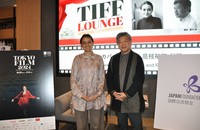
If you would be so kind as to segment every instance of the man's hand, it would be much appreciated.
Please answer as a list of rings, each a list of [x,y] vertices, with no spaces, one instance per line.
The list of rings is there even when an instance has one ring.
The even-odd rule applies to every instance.
[[[113,94],[116,100],[123,101],[126,97],[127,99],[127,97],[124,92],[114,92]]]

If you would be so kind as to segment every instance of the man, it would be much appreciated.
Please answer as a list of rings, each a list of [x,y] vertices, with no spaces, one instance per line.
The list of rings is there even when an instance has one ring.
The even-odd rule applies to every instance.
[[[198,27],[198,25],[196,19],[190,14],[191,10],[191,1],[189,0],[175,0],[174,3],[175,16],[178,18],[179,18],[179,23],[178,27],[184,29],[197,29]]]
[[[141,130],[143,129],[142,120],[142,112],[144,111],[145,107],[143,95],[144,70],[144,66],[142,58],[136,53],[131,50],[132,40],[131,36],[126,32],[120,32],[116,37],[116,41],[118,46],[121,52],[111,57],[111,59],[109,63],[107,75],[107,86],[108,90],[112,97],[111,106],[111,110],[115,111],[118,118],[118,125],[120,128],[120,130],[127,130],[128,128],[128,119],[130,119],[131,124],[134,129],[135,130]]]

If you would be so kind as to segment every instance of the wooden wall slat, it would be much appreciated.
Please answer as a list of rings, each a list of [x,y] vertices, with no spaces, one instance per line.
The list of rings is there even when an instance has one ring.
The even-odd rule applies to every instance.
[[[17,7],[16,8],[16,34],[17,46],[17,50],[21,50],[25,49],[32,50],[41,50],[41,24],[40,16],[41,18],[40,0],[16,0]]]
[[[13,7],[2,7],[4,8],[0,8],[0,19],[9,18],[15,17],[14,16],[13,11]]]
[[[13,33],[14,35],[13,31],[14,33],[14,30],[12,28],[10,29],[1,29],[0,32],[0,39],[9,39],[14,37]]]

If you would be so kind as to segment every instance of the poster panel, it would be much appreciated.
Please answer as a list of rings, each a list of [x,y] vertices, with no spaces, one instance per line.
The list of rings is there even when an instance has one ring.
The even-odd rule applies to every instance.
[[[176,55],[172,56],[166,55],[159,56],[158,71],[157,87],[156,100],[155,114],[154,123],[154,128],[169,130],[199,130],[200,126],[199,124],[200,116],[199,112],[200,104],[200,79],[199,81],[200,75],[199,67],[200,61],[200,55],[195,55],[189,54],[191,55]]]
[[[36,130],[44,130],[55,129],[54,103],[54,90],[53,67],[53,58],[52,52],[48,51],[0,51],[0,59],[1,63],[0,68],[0,130],[19,130],[23,129]]]

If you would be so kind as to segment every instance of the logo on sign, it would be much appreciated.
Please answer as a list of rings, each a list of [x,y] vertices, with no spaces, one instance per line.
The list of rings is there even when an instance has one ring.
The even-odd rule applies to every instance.
[[[189,93],[190,93],[190,91],[196,92],[200,92],[200,85],[197,84],[198,78],[198,76],[197,75],[193,75],[188,79],[188,83],[184,83],[183,85],[186,89],[186,92]]]

